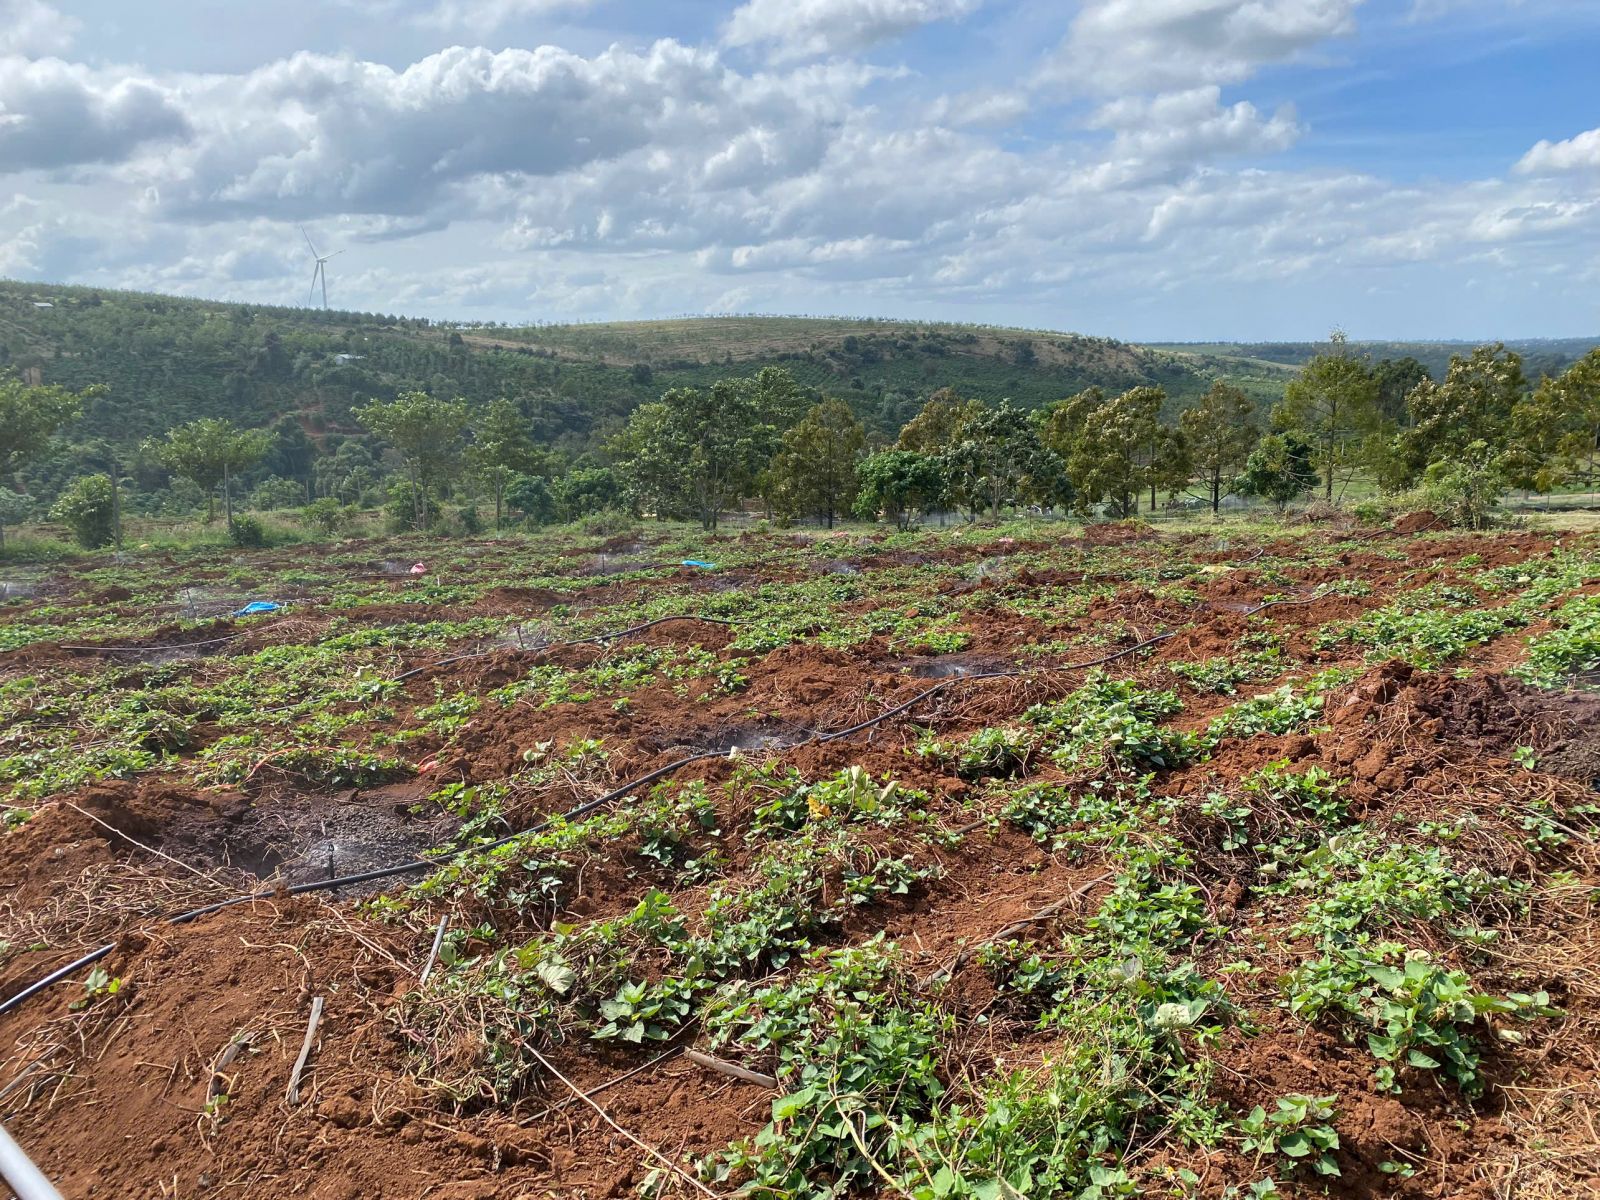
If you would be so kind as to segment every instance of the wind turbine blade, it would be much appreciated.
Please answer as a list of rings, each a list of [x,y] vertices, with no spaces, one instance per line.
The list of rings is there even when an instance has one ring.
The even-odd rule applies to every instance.
[[[324,262],[343,253],[345,249],[341,249],[333,252],[329,255],[323,257]]]
[[[304,238],[314,257],[318,257],[316,249],[310,238],[308,233],[303,225],[300,227]]]
[[[322,273],[322,265],[320,259],[315,266],[312,280],[310,290],[308,294],[308,307],[314,301],[318,280]]]

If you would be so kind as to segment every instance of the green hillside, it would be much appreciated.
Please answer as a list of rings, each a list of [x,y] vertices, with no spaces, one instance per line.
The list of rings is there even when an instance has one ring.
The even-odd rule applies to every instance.
[[[1186,356],[1195,356],[1221,364],[1238,363],[1243,370],[1252,367],[1294,369],[1327,348],[1326,342],[1280,342],[1276,343],[1170,343],[1150,346],[1152,350]],[[1525,374],[1535,382],[1542,374],[1557,374],[1600,344],[1600,337],[1553,339],[1506,339],[1505,345],[1523,357]],[[1350,343],[1357,351],[1375,360],[1411,357],[1422,363],[1435,378],[1443,377],[1452,356],[1469,354],[1476,343],[1453,341],[1368,341]]]
[[[888,440],[942,386],[987,402],[1005,398],[1035,408],[1095,384],[1113,392],[1148,383],[1166,388],[1174,413],[1219,377],[1242,386],[1265,408],[1274,401],[1315,344],[1141,346],[1069,333],[941,323],[797,317],[728,317],[545,326],[459,325],[379,314],[211,302],[140,293],[0,281],[0,367],[75,389],[98,383],[108,385],[50,459],[30,471],[41,498],[115,449],[120,453],[180,423],[209,415],[278,430],[280,451],[261,471],[300,479],[311,452],[332,452],[347,439],[372,444],[350,415],[352,406],[414,388],[464,398],[476,406],[505,395],[518,399],[537,439],[573,461],[598,448],[637,405],[674,386],[704,384],[767,365],[785,366],[804,387],[847,400],[875,440]],[[1457,345],[1394,343],[1365,347],[1376,358],[1414,354],[1438,374]],[[1531,342],[1528,351],[1534,371],[1554,369],[1580,356],[1593,342]]]
[[[1105,339],[1041,331],[882,321],[751,317],[533,327],[467,327],[389,315],[200,301],[152,294],[0,281],[0,367],[75,389],[102,382],[108,393],[91,404],[53,459],[30,472],[42,495],[93,461],[84,448],[97,441],[127,447],[185,421],[212,416],[304,434],[319,450],[330,451],[347,438],[366,439],[350,414],[354,405],[416,387],[482,405],[502,395],[520,399],[538,438],[572,459],[596,448],[639,404],[676,385],[702,385],[772,363],[788,368],[805,387],[845,398],[875,438],[890,439],[932,392],[944,386],[989,402],[1006,397],[1033,408],[1096,384],[1114,391],[1144,384],[1165,386],[1178,408],[1220,373],[1235,376],[1266,400],[1281,392],[1281,366],[1236,364],[1206,355],[1160,352]],[[267,464],[281,474],[297,474],[289,464]]]

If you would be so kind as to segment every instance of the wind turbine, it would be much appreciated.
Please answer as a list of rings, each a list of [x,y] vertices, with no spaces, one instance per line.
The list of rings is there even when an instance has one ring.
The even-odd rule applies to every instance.
[[[315,262],[308,303],[315,298],[318,285],[320,280],[324,310],[328,309],[325,264],[344,250],[340,250],[325,256],[319,255],[305,228],[301,225],[302,233],[313,256]]]

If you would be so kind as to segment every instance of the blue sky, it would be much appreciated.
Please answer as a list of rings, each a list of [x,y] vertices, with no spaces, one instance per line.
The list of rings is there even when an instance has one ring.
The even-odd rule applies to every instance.
[[[1316,339],[1336,325],[1365,338],[1581,336],[1600,333],[1600,2],[1564,0],[278,0],[267,6],[228,0],[0,0],[0,275],[273,303],[306,303],[311,265],[298,226],[341,255],[330,266],[330,297],[337,306],[473,320],[598,320],[730,311],[904,316],[1016,324],[1143,340]]]

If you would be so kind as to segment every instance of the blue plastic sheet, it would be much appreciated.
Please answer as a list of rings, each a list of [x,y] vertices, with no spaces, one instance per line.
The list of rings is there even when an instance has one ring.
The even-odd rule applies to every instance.
[[[236,611],[231,615],[236,616],[254,615],[275,612],[281,607],[275,602],[267,601],[253,601]]]
[[[681,566],[704,569],[716,569],[716,564],[700,560],[689,559],[683,560]]]

